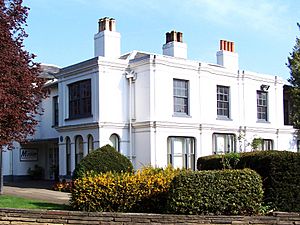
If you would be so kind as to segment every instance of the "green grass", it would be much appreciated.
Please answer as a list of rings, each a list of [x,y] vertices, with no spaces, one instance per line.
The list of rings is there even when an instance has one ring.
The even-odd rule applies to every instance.
[[[58,210],[68,210],[70,209],[69,206],[65,205],[50,203],[45,202],[43,201],[30,199],[18,197],[7,195],[1,195],[0,198],[0,208],[14,208],[33,209],[39,209]]]

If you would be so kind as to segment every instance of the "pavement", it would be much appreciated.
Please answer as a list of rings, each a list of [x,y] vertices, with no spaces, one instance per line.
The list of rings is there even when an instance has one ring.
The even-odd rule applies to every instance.
[[[62,204],[69,204],[70,194],[70,193],[55,191],[51,190],[52,186],[53,186],[54,182],[50,181],[17,181],[19,182],[14,182],[4,183],[4,194],[9,195],[28,198],[37,200],[41,200],[49,203]]]

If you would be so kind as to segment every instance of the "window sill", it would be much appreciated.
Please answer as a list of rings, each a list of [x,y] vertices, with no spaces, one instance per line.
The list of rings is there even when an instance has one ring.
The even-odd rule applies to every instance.
[[[219,116],[215,119],[218,120],[229,121],[233,121],[231,118]]]
[[[261,123],[270,124],[270,122],[265,120],[257,120],[256,123]]]
[[[93,117],[93,115],[91,114],[87,115],[83,115],[69,118],[65,119],[65,121],[67,121],[81,119]]]
[[[183,113],[176,113],[171,116],[173,117],[178,117],[189,118],[193,118],[191,116]]]

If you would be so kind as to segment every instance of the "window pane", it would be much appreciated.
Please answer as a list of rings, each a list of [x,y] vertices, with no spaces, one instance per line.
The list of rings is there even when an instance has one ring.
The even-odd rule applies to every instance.
[[[214,153],[216,154],[220,154],[234,152],[236,151],[236,146],[235,148],[236,143],[235,142],[235,135],[233,134],[213,134],[214,146]]]
[[[268,121],[267,114],[268,107],[267,96],[267,92],[259,91],[257,91],[257,119],[262,120]]]
[[[217,89],[217,115],[220,116],[224,116],[228,118],[229,118],[229,87],[223,86],[219,86],[218,84]]]
[[[172,164],[174,166],[172,167],[181,168],[186,168],[195,169],[195,163],[194,144],[194,140],[193,138],[185,137],[169,137],[168,140],[168,162]]]
[[[188,114],[188,81],[175,79],[173,81],[173,86],[174,104],[174,112],[183,113]]]
[[[90,80],[85,80],[74,83],[69,85],[69,117],[72,118],[87,116],[91,114],[91,80],[89,79]]]

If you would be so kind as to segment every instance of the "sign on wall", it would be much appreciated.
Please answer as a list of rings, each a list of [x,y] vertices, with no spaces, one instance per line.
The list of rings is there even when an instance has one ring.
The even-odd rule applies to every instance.
[[[20,151],[20,161],[37,161],[38,159],[38,151],[37,149],[21,148]]]

